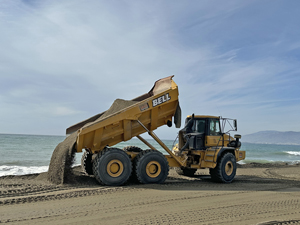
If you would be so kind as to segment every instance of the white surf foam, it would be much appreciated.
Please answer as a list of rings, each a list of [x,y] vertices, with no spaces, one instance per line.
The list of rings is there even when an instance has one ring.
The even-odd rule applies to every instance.
[[[28,167],[22,166],[12,166],[2,165],[4,166],[0,166],[0,176],[15,175],[22,175],[29,174],[40,173],[48,171],[48,166],[32,166]]]
[[[292,155],[300,156],[300,151],[285,151],[285,153]]]

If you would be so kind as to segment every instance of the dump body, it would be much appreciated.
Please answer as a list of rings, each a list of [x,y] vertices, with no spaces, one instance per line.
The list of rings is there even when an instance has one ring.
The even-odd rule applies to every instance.
[[[72,126],[67,129],[67,134],[73,133],[71,132],[77,129],[77,142],[76,149],[78,153],[85,149],[94,154],[103,150],[107,146],[112,146],[123,141],[127,141],[134,137],[146,132],[146,130],[139,124],[142,123],[148,130],[152,131],[166,124],[171,125],[172,119],[176,113],[180,114],[180,109],[178,99],[178,88],[176,83],[172,80],[173,76],[172,76],[157,80],[153,87],[149,92],[130,101],[120,100],[116,100],[109,110],[94,116],[82,122]],[[175,118],[176,127],[180,127],[180,118]],[[125,104],[125,109],[121,106]]]

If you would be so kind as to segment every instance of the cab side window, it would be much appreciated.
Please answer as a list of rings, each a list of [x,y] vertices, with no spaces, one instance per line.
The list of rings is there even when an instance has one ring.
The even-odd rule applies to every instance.
[[[205,120],[201,120],[197,119],[199,120],[195,120],[193,126],[193,132],[198,133],[205,133]]]
[[[210,122],[210,135],[216,136],[214,135],[220,135],[220,125],[219,120],[213,119],[211,119]]]

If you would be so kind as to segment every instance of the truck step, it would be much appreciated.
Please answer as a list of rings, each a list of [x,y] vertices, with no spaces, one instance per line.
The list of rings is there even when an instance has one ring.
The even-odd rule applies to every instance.
[[[205,162],[215,162],[212,160],[206,160],[204,159]]]

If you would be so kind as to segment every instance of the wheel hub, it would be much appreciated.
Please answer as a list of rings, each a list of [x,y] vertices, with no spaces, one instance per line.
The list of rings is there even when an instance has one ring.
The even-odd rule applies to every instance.
[[[161,172],[161,165],[156,161],[152,161],[148,163],[146,167],[146,172],[149,177],[154,178],[158,176],[159,176],[159,175]]]
[[[225,171],[226,175],[230,176],[233,172],[233,167],[234,169],[233,163],[230,161],[228,161],[225,166]]]
[[[112,177],[117,177],[121,175],[123,173],[124,169],[123,163],[119,160],[118,160],[114,159],[116,160],[111,160],[107,165],[107,173]]]

